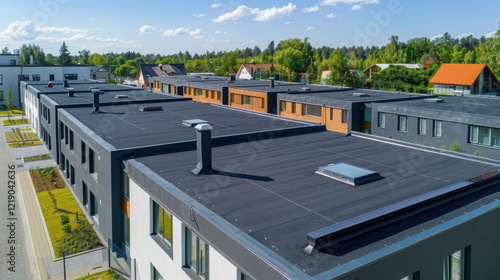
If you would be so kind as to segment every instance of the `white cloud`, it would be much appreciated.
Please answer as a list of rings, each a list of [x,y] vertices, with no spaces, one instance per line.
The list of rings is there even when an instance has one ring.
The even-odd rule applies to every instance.
[[[313,6],[315,7],[311,7],[303,9],[302,12],[313,12],[318,11],[320,10],[319,6]]]
[[[436,39],[440,38],[444,36],[444,34],[440,34],[438,35],[433,36],[429,39],[432,41],[434,41]]]
[[[20,21],[16,21],[9,24],[7,28],[4,31],[0,33],[0,39],[16,41],[17,40],[32,40],[43,34],[53,34],[58,33],[62,34],[75,33],[85,33],[89,30],[80,29],[69,27],[41,27],[36,25],[31,21],[26,21],[24,22]]]
[[[287,25],[292,24],[290,23],[292,22],[288,21],[284,23]]]
[[[150,33],[157,30],[155,27],[148,25],[144,25],[139,28],[139,33],[143,34],[146,33]]]
[[[214,22],[222,23],[227,22],[236,22],[246,17],[256,13],[259,9],[252,9],[244,5],[239,5],[236,10],[224,14],[215,19],[211,20]]]
[[[179,36],[188,36],[194,38],[201,38],[202,36],[202,29],[199,28],[195,30],[191,30],[186,28],[179,28],[175,29],[170,29],[165,31],[163,35],[164,36],[168,37]]]
[[[217,8],[221,6],[221,4],[213,4],[209,7],[212,8]]]
[[[289,3],[288,5],[280,8],[274,7],[263,10],[257,8],[253,9],[244,5],[238,6],[234,11],[226,13],[222,15],[217,18],[211,21],[221,23],[230,22],[236,22],[244,18],[252,15],[256,15],[254,21],[269,21],[286,16],[291,15],[296,8],[296,5]]]
[[[496,36],[497,32],[498,31],[493,31],[489,33],[482,35],[485,36],[487,38],[492,38]]]
[[[286,6],[281,7],[283,8],[277,8],[275,7],[260,11],[260,9],[257,13],[257,16],[254,21],[270,21],[279,18],[291,15],[296,8],[296,5],[290,3]]]
[[[464,33],[457,36],[458,40],[459,39],[466,37],[475,35],[471,32],[467,33]]]
[[[327,18],[334,18],[338,16],[332,13],[330,14],[329,15],[328,13]]]
[[[196,17],[198,17],[199,18],[207,16],[206,14],[197,14],[199,15],[194,14],[191,16]]]
[[[350,5],[359,4],[379,4],[380,2],[380,0],[324,0],[319,4],[322,6],[335,6],[338,4],[346,4]]]
[[[225,32],[218,30],[214,32],[216,33],[214,34],[221,35],[225,35],[228,33],[226,32]]]
[[[315,27],[307,27],[306,30],[310,31],[315,29]]]
[[[363,8],[361,5],[354,5],[352,8],[352,10],[359,10]]]

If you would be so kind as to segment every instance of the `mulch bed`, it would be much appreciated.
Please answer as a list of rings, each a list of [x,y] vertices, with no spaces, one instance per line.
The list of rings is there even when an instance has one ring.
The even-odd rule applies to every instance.
[[[53,173],[53,177],[50,179],[43,175],[43,172],[42,174],[43,169],[30,170],[29,172],[34,184],[35,190],[37,192],[60,189],[64,188],[66,186],[64,181],[61,177],[59,173],[58,169],[56,166]],[[56,183],[54,186],[54,182]]]

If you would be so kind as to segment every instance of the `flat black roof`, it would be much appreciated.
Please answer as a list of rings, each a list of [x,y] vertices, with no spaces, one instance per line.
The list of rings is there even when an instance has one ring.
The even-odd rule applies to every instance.
[[[283,100],[287,101],[321,105],[328,104],[332,102],[349,102],[353,103],[362,102],[360,103],[371,102],[404,99],[408,99],[412,97],[417,98],[423,98],[427,95],[417,94],[413,94],[394,92],[373,90],[361,89],[345,89],[343,90],[325,92],[317,92],[309,93],[305,92],[281,94],[278,95],[278,100]]]
[[[87,83],[75,82],[69,81],[69,87],[64,87],[62,83],[53,83],[53,87],[47,87],[47,83],[30,85],[33,88],[38,92],[43,93],[52,93],[67,92],[67,88],[73,88],[75,92],[90,92],[92,87],[104,91],[137,91],[142,90],[141,88],[121,85],[114,84],[100,83],[91,83],[93,82]]]
[[[429,111],[452,112],[457,114],[461,114],[482,116],[490,118],[500,118],[500,97],[484,96],[473,96],[469,97],[453,96],[448,97],[438,96],[428,96],[429,99],[441,99],[443,102],[428,102],[425,100],[410,100],[394,102],[387,105],[384,110],[389,110],[392,108],[407,108],[416,109],[422,111]]]
[[[261,92],[286,93],[290,92],[292,93],[296,93],[305,92],[303,93],[312,92],[321,92],[342,90],[347,89],[343,87],[333,86],[313,85],[309,84],[309,85],[297,83],[275,82],[274,88],[270,86],[270,82],[268,80],[265,84],[261,85],[255,85],[251,84],[245,85],[239,85],[231,86],[232,88],[236,88],[254,91]]]
[[[197,164],[196,151],[189,151],[139,158],[135,159],[230,223],[308,274],[316,275],[391,244],[458,216],[469,210],[474,209],[500,198],[500,187],[495,188],[495,192],[480,196],[472,194],[466,198],[470,200],[465,206],[451,201],[435,211],[424,212],[410,219],[397,222],[346,244],[339,244],[334,254],[316,252],[312,255],[306,254],[303,249],[307,246],[306,234],[358,216],[453,184],[499,168],[498,166],[426,151],[330,132],[318,132],[295,136],[243,143],[213,148],[213,167],[221,172],[210,175],[193,176],[188,173]],[[315,173],[320,166],[341,162],[379,172],[382,179],[355,187]],[[214,195],[214,186],[217,186],[217,195]]]
[[[99,94],[99,104],[113,103],[116,104],[118,103],[139,102],[143,103],[157,101],[180,100],[190,100],[191,98],[167,94],[163,94],[141,90],[132,90],[128,91],[106,91],[102,94]],[[70,97],[66,94],[55,94],[43,95],[39,98],[43,101],[49,100],[53,103],[59,105],[93,104],[93,93],[86,91],[88,92],[80,92],[74,93],[74,97]]]
[[[195,130],[180,124],[183,120],[200,119],[207,121],[214,127],[213,136],[214,137],[265,131],[281,128],[295,128],[307,126],[314,126],[318,124],[284,118],[274,115],[250,112],[221,105],[207,104],[189,101],[187,102],[156,102],[152,103],[105,106],[100,106],[101,114],[90,114],[90,108],[69,108],[62,110],[67,112],[99,136],[117,149],[124,149],[184,141],[196,140]],[[145,106],[162,106],[164,110],[147,112],[139,111],[139,107]],[[102,119],[107,119],[108,128],[102,128]],[[110,134],[108,127],[114,127]]]

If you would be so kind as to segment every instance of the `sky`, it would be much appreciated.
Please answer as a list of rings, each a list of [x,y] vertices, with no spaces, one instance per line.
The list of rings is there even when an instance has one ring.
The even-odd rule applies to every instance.
[[[372,46],[386,45],[391,35],[396,35],[403,41],[418,37],[436,38],[446,32],[457,38],[470,35],[491,37],[499,29],[500,15],[500,1],[496,0],[332,0],[305,1],[289,0],[189,0],[185,1],[157,0],[142,1],[78,0],[2,0],[2,16],[0,20],[0,48],[18,49],[24,44],[38,44],[47,53],[58,55],[61,44],[64,40],[72,54],[77,54],[79,50],[87,49],[94,53],[99,53],[135,51],[144,54],[156,54],[167,55],[188,51],[192,54],[203,54],[207,51],[229,51],[258,45],[263,51],[273,39],[276,43],[291,38],[308,38],[313,47]]]

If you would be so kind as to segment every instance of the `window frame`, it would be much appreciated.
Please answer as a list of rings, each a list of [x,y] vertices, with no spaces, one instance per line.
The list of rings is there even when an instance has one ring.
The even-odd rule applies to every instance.
[[[427,119],[423,118],[418,118],[418,134],[421,135],[426,135],[426,129]]]
[[[402,115],[398,115],[398,131],[405,132],[409,131],[408,130],[408,116]],[[404,124],[404,127],[401,125]],[[404,120],[403,122],[401,121]]]
[[[378,112],[378,127],[383,128],[385,128],[386,122],[386,114],[383,112]]]
[[[341,123],[348,123],[348,110],[342,110],[341,113]]]
[[[158,236],[163,243],[170,249],[174,248],[173,247],[173,218],[172,214],[160,205],[155,201],[153,199],[152,216],[152,221],[153,225],[152,229],[153,231],[151,234]],[[161,232],[161,225],[160,223],[165,221],[165,215],[169,216],[169,220],[170,238],[168,238],[165,234]],[[163,228],[165,229],[165,224],[163,224]]]
[[[242,105],[246,105],[251,106],[252,104],[252,97],[247,95],[241,95],[241,103]]]
[[[433,120],[433,137],[442,137],[442,121],[438,120]]]
[[[3,75],[0,75],[0,85],[3,85]]]
[[[201,239],[197,234],[186,227],[185,230],[185,266],[190,268],[198,277],[205,280],[209,280],[209,261],[210,257],[209,252],[210,251],[208,243]],[[203,246],[204,252],[204,258],[200,256],[200,246]],[[193,258],[192,256],[193,250],[193,246],[197,255]],[[191,265],[195,261],[195,266]],[[193,236],[195,240],[193,245]]]
[[[302,104],[302,115],[311,117],[322,118],[322,107],[318,105],[306,104]],[[308,109],[309,105],[310,106],[318,107],[314,109],[320,108],[319,109],[319,115],[315,115],[309,112],[311,108]]]

